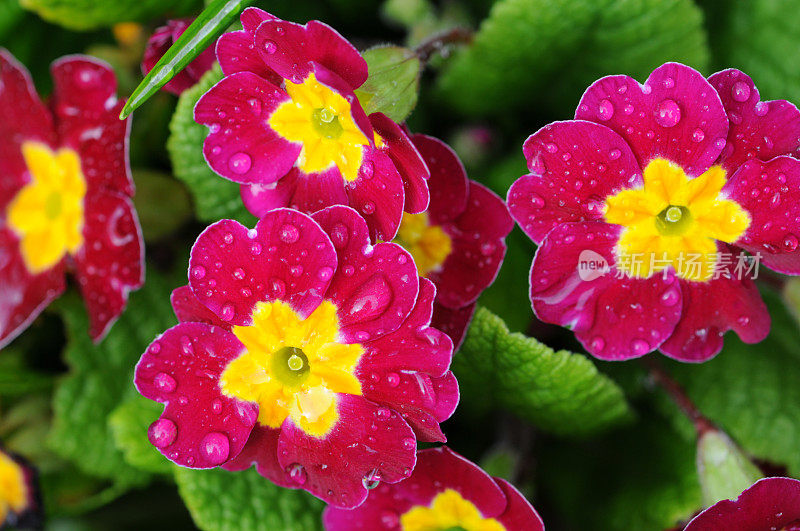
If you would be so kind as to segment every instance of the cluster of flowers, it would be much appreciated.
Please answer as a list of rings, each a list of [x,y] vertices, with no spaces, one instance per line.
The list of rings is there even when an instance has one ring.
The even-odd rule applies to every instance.
[[[142,395],[166,405],[163,414],[149,427],[149,439],[166,457],[181,466],[239,471],[255,466],[257,472],[279,486],[304,489],[330,504],[326,525],[332,529],[417,529],[461,527],[471,529],[542,529],[537,513],[511,485],[488,475],[445,447],[417,452],[417,441],[446,442],[440,423],[452,415],[459,400],[458,384],[449,369],[455,343],[460,343],[479,295],[495,279],[505,253],[504,240],[514,225],[503,200],[468,177],[456,154],[439,139],[413,134],[381,113],[366,114],[356,92],[368,77],[367,65],[359,51],[330,27],[315,20],[303,25],[281,20],[252,7],[241,15],[243,29],[221,36],[215,51],[225,77],[197,101],[195,120],[210,127],[203,151],[212,170],[241,185],[243,204],[260,219],[252,230],[228,219],[212,224],[200,235],[191,250],[188,285],[175,290],[171,300],[179,323],[150,344],[136,368],[135,383]],[[157,32],[150,44],[161,47],[184,28],[176,23]]]

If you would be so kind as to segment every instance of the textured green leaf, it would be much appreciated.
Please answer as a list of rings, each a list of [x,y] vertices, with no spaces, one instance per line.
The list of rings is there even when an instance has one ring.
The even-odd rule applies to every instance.
[[[462,401],[478,400],[484,406],[491,404],[507,409],[544,430],[563,435],[580,435],[596,431],[629,418],[631,412],[620,388],[608,377],[598,372],[593,363],[585,356],[565,351],[554,351],[536,340],[517,333],[510,333],[502,320],[484,308],[478,308],[464,344],[454,360],[453,367],[462,389]]]
[[[754,79],[763,99],[788,99],[796,103],[800,101],[800,37],[792,14],[796,13],[798,6],[794,0],[750,0],[746,2],[732,2],[717,0],[709,0],[704,3],[707,7],[715,68],[720,69],[734,67],[742,69]]]
[[[619,430],[615,430],[598,439],[577,443],[558,441],[546,442],[539,456],[540,470],[539,485],[543,495],[553,503],[564,520],[563,529],[586,529],[612,531],[683,529],[679,524],[692,516],[703,505],[695,462],[695,443],[673,429],[672,424],[660,417],[654,410],[641,411],[638,422]]]
[[[193,115],[194,106],[202,95],[222,77],[221,71],[218,66],[206,74],[195,86],[182,94],[170,125],[170,135],[167,145],[175,176],[186,184],[194,200],[197,215],[201,220],[210,222],[225,218],[236,219],[249,226],[253,224],[254,219],[243,205],[239,191],[239,185],[225,179],[213,172],[206,162],[203,155],[203,143],[208,133],[207,127],[195,122]]]
[[[369,67],[369,78],[357,91],[359,99],[364,107],[365,113],[382,112],[397,122],[403,122],[413,109],[417,101],[419,89],[419,79],[421,72],[421,65],[419,59],[411,50],[396,46],[379,46],[362,53]]]
[[[603,75],[625,73],[643,81],[652,69],[666,61],[680,61],[702,69],[707,66],[708,52],[701,11],[689,0],[498,0],[477,33],[473,44],[457,54],[440,79],[440,87],[446,100],[463,112],[489,114],[498,111],[555,107],[562,113],[574,109],[581,94],[589,84]]]
[[[709,506],[723,499],[735,499],[740,493],[759,479],[764,476],[735,443],[724,433],[717,430],[710,430],[701,435],[698,442],[697,467],[705,506]]]
[[[270,530],[303,531],[322,529],[320,513],[324,504],[303,491],[285,489],[276,486],[261,476],[253,469],[241,472],[229,472],[222,469],[200,470],[177,468],[175,474],[179,492],[198,527],[206,531],[225,530],[239,530],[244,531],[266,529]]]
[[[135,21],[145,21],[165,15],[176,16],[186,14],[203,5],[201,0],[120,0],[108,1],[86,0],[19,0],[22,6],[33,11],[46,20],[74,30],[81,30],[113,25],[120,22]]]
[[[87,333],[87,316],[82,302],[74,291],[57,302],[65,322],[68,340],[64,355],[70,370],[57,386],[53,400],[54,420],[48,443],[57,454],[72,461],[84,472],[111,479],[120,484],[136,484],[146,480],[147,474],[127,463],[122,452],[115,444],[109,423],[109,415],[125,399],[136,394],[132,381],[134,367],[144,349],[154,337],[175,322],[169,302],[170,288],[164,278],[151,269],[144,287],[131,295],[129,306],[101,343],[94,346]]]
[[[129,464],[153,473],[171,473],[174,467],[149,441],[147,435],[148,427],[161,413],[163,409],[162,405],[138,395],[129,398],[113,411],[109,419],[110,426],[116,446],[124,452],[124,458]]]
[[[688,394],[702,412],[723,429],[740,447],[753,456],[773,463],[787,466],[791,475],[800,477],[800,387],[800,351],[796,348],[800,341],[800,330],[778,296],[771,292],[764,292],[772,319],[772,331],[765,341],[756,345],[746,345],[732,334],[726,335],[724,350],[711,361],[698,365],[670,363],[672,373],[685,387]]]

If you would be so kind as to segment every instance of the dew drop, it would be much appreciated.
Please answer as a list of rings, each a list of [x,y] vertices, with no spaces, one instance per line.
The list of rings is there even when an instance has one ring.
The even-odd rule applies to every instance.
[[[362,165],[360,169],[361,173],[365,179],[371,179],[374,174],[374,163],[370,160],[366,160]]]
[[[603,338],[599,336],[597,336],[591,340],[591,349],[596,352],[601,352],[605,347],[605,342]]]
[[[222,307],[221,318],[225,321],[230,321],[234,318],[235,310],[232,304],[228,303]]]
[[[557,145],[554,143],[548,143],[545,145],[545,149],[550,153],[555,153],[558,149]]]
[[[286,472],[291,480],[298,485],[304,485],[307,480],[307,473],[303,465],[298,463],[294,463],[285,468]]]
[[[700,142],[705,138],[705,134],[702,130],[698,128],[693,132],[692,136],[692,140],[696,142]]]
[[[532,206],[539,208],[543,207],[545,203],[543,199],[543,198],[536,194],[531,194],[530,199]]]
[[[402,439],[402,443],[403,447],[407,450],[412,450],[416,448],[416,441],[414,438],[408,437],[409,438],[404,438]]]
[[[317,271],[317,276],[320,280],[325,281],[331,278],[333,274],[333,272],[332,268],[326,266],[321,268]]]
[[[252,164],[252,160],[250,156],[246,153],[242,152],[238,152],[231,156],[228,162],[229,167],[231,171],[237,174],[241,175],[247,173],[250,169]]]
[[[371,490],[375,488],[379,485],[381,478],[381,474],[377,469],[373,469],[362,478],[362,484],[366,489]]]
[[[681,120],[681,110],[677,103],[673,100],[669,99],[664,99],[659,105],[656,112],[656,122],[663,127],[673,127]]]
[[[751,94],[751,90],[749,85],[742,81],[738,81],[733,84],[731,91],[733,99],[738,102],[744,102],[748,100]]]
[[[173,443],[177,435],[177,428],[174,422],[168,419],[162,418],[151,424],[148,430],[148,439],[153,445],[159,448],[164,448]]]
[[[621,151],[618,149],[612,149],[609,154],[609,158],[613,161],[619,159],[621,155]]]
[[[790,233],[784,237],[783,244],[783,248],[787,251],[792,252],[796,250],[798,246],[798,238],[794,234]]]
[[[393,372],[386,374],[386,380],[387,384],[391,387],[396,387],[398,386],[400,382],[400,378],[398,374]]]
[[[200,451],[207,461],[215,465],[223,462],[228,459],[230,448],[230,442],[226,435],[218,432],[213,432],[204,436],[200,444]]]
[[[383,408],[378,408],[375,413],[378,418],[382,420],[388,420],[391,416],[391,411],[387,408],[385,408],[381,407]]]
[[[206,274],[206,269],[202,266],[195,266],[194,268],[193,266],[191,273],[194,278],[198,280],[204,278]]]
[[[373,214],[375,211],[375,204],[371,202],[367,202],[362,206],[362,210],[364,214],[369,215]]]
[[[762,116],[766,115],[769,109],[769,105],[765,102],[757,102],[754,108],[754,113],[758,116]]]
[[[613,116],[614,112],[614,108],[611,102],[607,99],[603,99],[600,103],[598,108],[597,115],[600,120],[605,121],[610,120]]]
[[[300,233],[297,227],[291,224],[286,224],[282,226],[280,233],[280,239],[285,243],[295,243],[299,239]]]
[[[155,387],[160,391],[166,393],[171,393],[176,389],[177,385],[176,380],[171,376],[163,372],[159,372],[159,373],[155,375],[153,382]]]
[[[240,279],[244,279],[245,275],[244,269],[240,268],[235,268],[233,271],[233,276],[237,279],[242,280]]]
[[[679,292],[674,288],[669,288],[662,294],[661,299],[661,303],[665,306],[673,306],[677,303],[680,298]]]
[[[217,398],[212,401],[212,409],[213,413],[218,414],[222,413],[222,404],[221,399]]]
[[[634,110],[635,110],[633,105],[629,104],[628,104],[624,106],[623,111],[626,115],[630,115],[633,114]]]
[[[634,339],[631,343],[631,348],[634,353],[640,355],[645,353],[650,350],[650,346],[646,341],[639,339]]]
[[[271,55],[273,54],[277,51],[278,47],[276,43],[274,41],[270,40],[265,40],[264,45],[264,49],[267,54]]]
[[[158,354],[161,350],[161,346],[159,342],[155,341],[150,345],[149,349],[150,353],[154,354]]]

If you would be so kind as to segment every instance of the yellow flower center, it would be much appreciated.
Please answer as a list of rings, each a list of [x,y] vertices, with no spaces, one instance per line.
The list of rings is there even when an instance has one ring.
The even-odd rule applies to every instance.
[[[305,320],[283,301],[257,303],[252,316],[252,326],[234,326],[232,330],[245,347],[245,351],[225,368],[220,380],[221,391],[227,396],[259,404],[258,423],[276,429],[288,417],[309,435],[322,437],[329,433],[337,421],[336,397],[338,393],[362,395],[361,386],[354,373],[364,349],[358,344],[343,344],[339,342],[339,327],[335,304],[325,301]]]
[[[363,147],[369,144],[369,140],[357,126],[352,117],[351,104],[338,93],[317,81],[315,76],[312,72],[302,83],[296,83],[286,80],[286,90],[291,99],[283,103],[273,112],[268,121],[271,128],[286,140],[302,143],[303,147],[298,158],[297,166],[306,173],[320,172],[336,165],[345,180],[351,182],[357,179],[363,156]]]
[[[725,170],[715,165],[697,178],[689,178],[680,167],[664,159],[657,158],[650,162],[643,172],[644,188],[624,190],[606,199],[605,218],[607,222],[620,225],[624,227],[616,249],[618,268],[633,277],[645,278],[670,266],[683,278],[694,281],[707,281],[712,277],[717,260],[717,240],[733,244],[750,225],[750,215],[735,202],[724,198],[720,192],[726,181]]]
[[[402,515],[400,519],[402,531],[505,531],[505,527],[493,518],[484,518],[474,504],[466,500],[456,490],[448,489],[436,495],[429,507],[421,506],[414,507]]]
[[[24,510],[28,499],[27,486],[23,469],[16,462],[3,452],[0,452],[0,525],[6,520],[10,512],[20,513]]]
[[[413,257],[420,276],[427,276],[430,272],[438,270],[452,251],[452,239],[440,226],[430,224],[428,214],[425,212],[417,214],[403,213],[401,223],[394,241],[404,247]]]
[[[84,209],[83,204],[87,186],[81,169],[80,160],[76,152],[65,147],[55,152],[42,143],[27,142],[22,145],[22,152],[32,180],[23,187],[8,206],[7,215],[8,223],[21,240],[21,252],[25,265],[32,273],[37,274],[57,264],[66,253],[75,253],[83,244]]]

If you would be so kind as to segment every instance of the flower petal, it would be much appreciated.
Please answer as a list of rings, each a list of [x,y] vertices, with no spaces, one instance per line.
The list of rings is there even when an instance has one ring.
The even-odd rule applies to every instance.
[[[19,240],[10,229],[0,226],[0,348],[4,347],[23,331],[52,301],[63,293],[65,286],[65,261],[61,261],[52,268],[37,275],[31,275],[25,265],[19,250]]]
[[[177,288],[171,294],[170,301],[177,319],[182,323],[189,323],[193,322],[204,323],[217,326],[230,331],[230,325],[223,321],[204,305],[197,298],[189,285],[185,285]]]
[[[75,274],[88,312],[90,324],[89,334],[95,342],[100,340],[124,309],[127,302],[129,291],[140,288],[144,281],[144,245],[141,231],[135,209],[130,199],[116,192],[103,191],[87,195],[85,201],[85,223],[83,229],[84,243],[75,256]]]
[[[148,41],[144,53],[141,66],[142,73],[145,75],[151,71],[156,64],[165,54],[172,45],[185,31],[194,19],[189,18],[174,20],[168,20],[166,24],[156,29]],[[203,74],[212,68],[215,60],[214,48],[209,46],[181,71],[175,74],[173,78],[162,88],[175,95],[179,95],[199,81]]]
[[[620,75],[605,77],[592,84],[583,95],[574,118],[596,122],[611,128],[628,142],[642,167],[655,157],[665,158],[681,166],[687,174],[694,176],[701,174],[716,161],[723,150],[728,133],[728,121],[720,98],[716,91],[700,73],[690,67],[677,63],[667,63],[654,70],[643,86],[629,76]]]
[[[307,478],[303,488],[330,504],[339,507],[350,508],[360,505],[367,496],[368,490],[363,483],[379,478],[381,482],[394,483],[401,481],[409,476],[416,462],[414,432],[396,412],[378,406],[359,396],[340,394],[337,398],[338,422],[324,438],[316,438],[307,434],[293,423],[290,416],[282,425],[278,446],[278,462],[285,469],[298,465],[304,467]]]
[[[639,357],[657,348],[673,331],[681,315],[681,293],[676,279],[672,273],[654,275],[647,279],[632,278],[618,273],[615,266],[614,247],[619,239],[620,227],[598,222],[562,224],[551,231],[537,250],[531,270],[531,298],[536,316],[543,321],[571,328],[582,345],[595,357],[606,360],[622,360]],[[594,269],[584,269],[588,262],[595,264]]]
[[[800,519],[800,481],[791,478],[779,477],[770,477],[761,479],[742,492],[736,500],[722,500],[699,514],[686,526],[685,531],[717,531],[723,529],[727,531],[748,531],[774,529],[794,529]]]
[[[224,78],[201,97],[195,108],[195,120],[210,127],[210,132],[204,143],[204,155],[208,163],[215,172],[232,181],[242,183],[272,183],[284,176],[293,166],[302,148],[302,144],[290,142],[279,135],[269,127],[266,120],[279,105],[289,100],[289,96],[281,89],[251,72],[239,72]]]
[[[513,227],[513,221],[504,202],[489,189],[471,180],[468,184],[468,202],[464,211],[456,218],[443,224],[444,230],[452,238],[452,250],[439,271],[431,271],[428,276],[437,286],[437,302],[447,307],[458,308],[473,303],[484,290],[493,283],[503,262],[506,249],[504,240]],[[437,186],[434,181],[432,191]]]
[[[415,304],[419,288],[416,267],[410,255],[401,246],[391,243],[380,243],[370,247],[366,224],[356,211],[348,207],[334,206],[325,209],[313,215],[314,219],[329,235],[338,254],[339,266],[331,281],[326,297],[336,305],[340,324],[340,334],[347,343],[359,343],[377,338],[398,329],[411,312]]]
[[[87,56],[68,56],[54,62],[51,69],[54,85],[51,105],[54,111],[60,144],[75,150],[79,155],[83,172],[89,191],[105,189],[133,196],[134,186],[129,165],[128,148],[131,119],[119,120],[118,116],[125,103],[116,97],[117,84],[116,77],[111,67],[106,63]]]
[[[727,171],[732,172],[748,160],[754,157],[766,162],[776,156],[794,153],[800,143],[800,112],[794,104],[784,100],[761,102],[758,90],[750,77],[737,69],[728,69],[709,76],[709,81],[719,94],[729,118],[730,126],[727,144],[720,161]]]
[[[255,46],[265,64],[286,79],[303,79],[313,70],[312,62],[320,65],[333,72],[347,83],[352,91],[360,86],[367,80],[367,64],[356,48],[330,26],[315,20],[309,21],[305,26],[282,20],[276,19],[262,22],[255,32]]]
[[[361,382],[364,397],[380,405],[386,405],[398,411],[422,440],[444,442],[445,438],[438,424],[451,416],[458,402],[459,393],[456,380],[448,370],[452,357],[452,342],[446,334],[429,326],[436,291],[432,283],[426,279],[420,279],[420,292],[415,306],[410,315],[399,329],[376,340],[364,344],[365,351],[359,363],[357,374]]]
[[[641,170],[631,149],[623,138],[607,127],[581,120],[550,123],[526,139],[523,149],[531,174],[522,177],[513,183],[508,193],[508,203],[511,214],[523,230],[536,242],[541,242],[548,232],[561,223],[603,219],[605,198],[625,188],[640,186],[642,182]]]
[[[253,309],[258,301],[284,300],[303,316],[308,316],[322,301],[337,265],[336,253],[326,233],[309,217],[294,210],[278,209],[270,212],[260,219],[253,231],[232,220],[223,220],[211,225],[199,236],[192,249],[190,258],[189,281],[192,290],[200,301],[224,321],[233,325],[247,325],[251,323]]]
[[[358,179],[350,186],[346,190],[350,205],[359,212],[366,221],[369,228],[370,237],[374,241],[389,241],[393,239],[399,227],[404,207],[404,197],[403,182],[393,163],[386,153],[370,147],[365,147],[362,168]],[[369,178],[364,170],[365,166],[371,168]]]
[[[719,273],[718,277],[705,282],[680,281],[683,308],[681,318],[672,335],[658,348],[667,356],[686,362],[703,362],[715,356],[722,349],[724,332],[734,330],[744,343],[756,343],[762,341],[768,334],[770,327],[770,316],[758,290],[751,278],[744,273],[736,270],[736,259],[729,246],[719,243],[719,253],[731,260],[719,259],[717,267]]]
[[[435,302],[432,320],[432,326],[437,329],[447,334],[453,342],[454,346],[454,350],[458,350],[463,342],[475,311],[476,305],[475,303],[456,309],[450,309]]]
[[[385,147],[383,148],[392,160],[403,181],[405,201],[404,210],[409,213],[419,213],[424,211],[428,208],[430,197],[427,180],[431,177],[427,165],[407,134],[399,125],[382,113],[376,112],[368,116],[375,131],[380,137]]]
[[[723,192],[747,211],[750,216],[750,225],[739,240],[735,244],[754,254],[759,254],[764,265],[782,273],[800,275],[800,161],[788,156],[781,156],[766,162],[752,160],[744,164],[728,180],[723,188]]]
[[[420,134],[416,134],[411,137],[413,143],[428,166],[431,176],[428,183],[435,183],[430,189],[430,203],[428,211],[431,224],[443,224],[454,219],[464,212],[467,206],[469,187],[466,170],[455,152],[446,144],[437,138]]]
[[[145,397],[166,404],[164,412],[150,427],[148,434],[151,443],[170,460],[181,466],[193,468],[211,468],[222,464],[241,452],[256,421],[258,409],[256,405],[224,396],[219,389],[219,377],[229,362],[239,356],[244,347],[233,334],[217,327],[201,323],[182,323],[168,330],[151,344],[136,366],[134,382],[138,391]]]
[[[507,529],[524,529],[530,531],[544,531],[545,528],[541,518],[533,507],[515,487],[503,479],[499,478],[495,478],[495,482],[499,485],[506,497],[508,504],[504,512],[495,518]]]
[[[5,218],[6,207],[16,194],[29,180],[28,169],[22,154],[21,144],[26,141],[37,141],[52,147],[56,141],[51,115],[40,99],[28,71],[5,48],[0,48],[0,176],[0,218]]]
[[[300,482],[293,479],[290,474],[291,470],[288,472],[281,467],[278,462],[278,442],[281,430],[265,427],[256,423],[241,453],[240,453],[221,467],[230,471],[241,471],[246,470],[255,465],[258,473],[279,486],[286,488],[298,488],[302,486]]]

